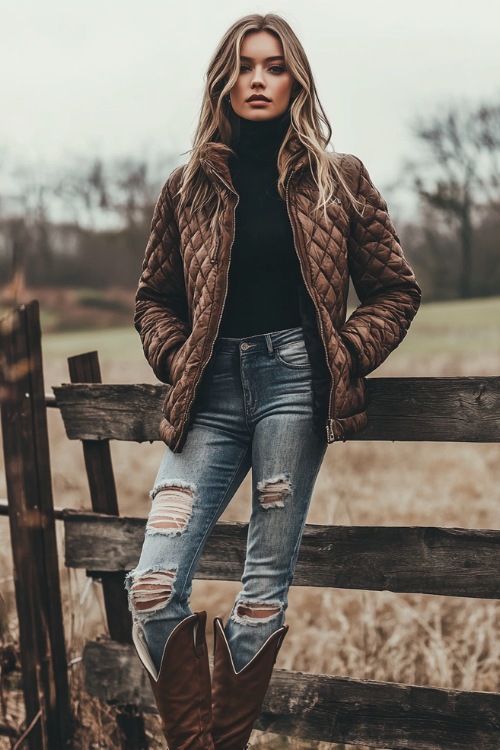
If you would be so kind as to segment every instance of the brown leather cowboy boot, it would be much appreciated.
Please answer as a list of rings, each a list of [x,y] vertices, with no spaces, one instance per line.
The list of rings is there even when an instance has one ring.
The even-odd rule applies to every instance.
[[[214,618],[214,665],[212,679],[212,707],[213,723],[212,736],[216,750],[245,750],[254,722],[258,718],[280,647],[288,630],[288,626],[282,626],[272,634],[251,661],[239,673],[235,671],[221,618]]]
[[[202,611],[191,615],[179,623],[170,634],[164,648],[159,673],[156,669],[148,649],[143,630],[136,621],[133,626],[133,640],[140,659],[147,670],[169,750],[213,750],[210,676],[208,654],[205,637],[206,612]]]

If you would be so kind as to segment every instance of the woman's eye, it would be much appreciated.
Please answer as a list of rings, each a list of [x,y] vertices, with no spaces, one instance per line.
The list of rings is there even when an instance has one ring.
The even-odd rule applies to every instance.
[[[273,65],[268,69],[274,73],[282,74],[281,73],[285,72],[285,68],[281,66],[277,65]],[[241,64],[240,67],[240,72],[244,72],[246,70],[250,70],[250,66]]]

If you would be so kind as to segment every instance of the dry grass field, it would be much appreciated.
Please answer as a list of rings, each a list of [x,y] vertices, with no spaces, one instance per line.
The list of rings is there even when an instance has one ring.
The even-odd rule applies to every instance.
[[[364,678],[473,690],[500,691],[500,603],[486,600],[292,587],[287,618],[290,630],[277,662],[278,667]],[[316,485],[309,523],[369,525],[429,525],[500,529],[500,473],[498,444],[372,443],[359,441],[330,445]],[[423,305],[405,340],[377,372],[377,376],[499,375],[500,367],[500,297],[481,300]],[[89,585],[81,572],[62,570],[69,659],[75,660],[71,668],[76,713],[82,725],[79,735],[82,749],[117,747],[111,710],[80,694],[81,668],[78,660],[84,641],[106,631],[98,583]],[[136,333],[130,328],[47,335],[43,341],[46,387],[67,381],[66,356],[94,349],[99,350],[104,382],[155,382],[145,361]],[[164,445],[113,444],[112,450],[122,515],[147,516],[149,493]],[[58,507],[86,508],[89,502],[80,445],[66,440],[58,412],[49,411],[54,497]],[[0,635],[4,643],[15,642],[17,627],[14,603],[7,519],[0,519],[1,561]],[[227,615],[239,585],[197,581],[191,606],[208,609],[209,616]],[[225,513],[223,520],[248,520],[250,480],[249,474]],[[259,742],[274,747],[304,747],[304,743],[261,735]],[[9,695],[4,691],[1,702],[4,713],[18,711],[19,696],[13,707],[8,705]],[[153,717],[148,720],[149,731],[159,737],[157,720]],[[0,497],[7,496],[2,478]],[[0,740],[0,748],[10,747],[6,740]]]

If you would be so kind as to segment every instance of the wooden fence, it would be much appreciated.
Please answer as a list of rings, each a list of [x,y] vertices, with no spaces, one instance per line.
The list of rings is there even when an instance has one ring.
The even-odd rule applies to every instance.
[[[124,737],[123,748],[147,749],[141,711],[155,710],[148,679],[130,643],[130,620],[123,583],[125,573],[136,565],[142,544],[145,519],[119,517],[109,449],[110,439],[141,441],[158,439],[157,427],[165,386],[100,384],[97,354],[92,353],[70,359],[71,384],[54,388],[55,404],[60,410],[69,439],[82,440],[91,495],[92,512],[61,510],[65,533],[65,566],[84,569],[103,584],[110,638],[86,643],[83,655],[86,691],[90,694],[120,706],[119,721]],[[257,728],[308,740],[367,745],[374,748],[425,750],[497,750],[500,746],[500,693],[455,690],[280,670],[275,670]],[[359,527],[307,525],[301,547],[293,585],[420,593],[500,599],[500,531],[430,527]],[[370,427],[355,438],[359,440],[404,440],[500,442],[500,377],[370,378],[366,381],[370,398]],[[197,578],[236,581],[241,577],[245,552],[247,524],[218,523],[205,549],[197,574]],[[11,391],[3,407],[6,450],[22,464],[22,448],[12,423],[29,385],[20,370],[22,385]],[[12,331],[36,319],[37,307],[33,304],[14,313]],[[10,515],[26,500],[19,485],[9,482]],[[63,706],[66,687],[62,681],[50,687]],[[42,526],[46,529],[59,514],[47,505]],[[23,534],[22,523],[11,526],[14,548]],[[18,422],[17,426],[29,443],[31,423]],[[70,744],[30,744],[30,750],[63,747]],[[10,350],[8,368],[16,372],[16,352]],[[49,727],[50,713],[41,705],[42,723]],[[36,716],[37,705],[28,708],[28,722]],[[59,590],[56,571],[50,588]],[[26,461],[30,466],[34,456],[28,450]],[[28,616],[18,601],[20,617]],[[37,585],[44,586],[38,574]]]

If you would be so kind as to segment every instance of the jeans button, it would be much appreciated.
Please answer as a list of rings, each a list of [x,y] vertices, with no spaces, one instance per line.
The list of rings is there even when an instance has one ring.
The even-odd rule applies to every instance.
[[[248,350],[250,348],[250,344],[243,342],[241,345],[241,350],[244,351]]]

